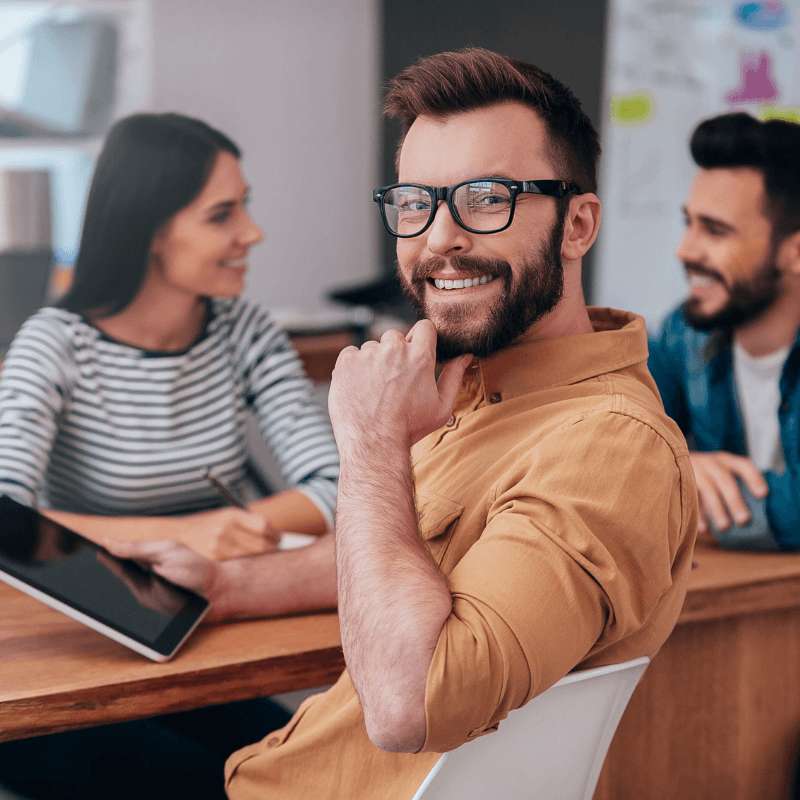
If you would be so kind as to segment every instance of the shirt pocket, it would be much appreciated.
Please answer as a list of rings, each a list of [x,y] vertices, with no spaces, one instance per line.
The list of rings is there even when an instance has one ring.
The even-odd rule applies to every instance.
[[[417,502],[418,524],[421,537],[425,542],[434,560],[439,563],[446,549],[456,525],[455,524],[464,512],[464,506],[439,494],[425,490],[417,490]]]

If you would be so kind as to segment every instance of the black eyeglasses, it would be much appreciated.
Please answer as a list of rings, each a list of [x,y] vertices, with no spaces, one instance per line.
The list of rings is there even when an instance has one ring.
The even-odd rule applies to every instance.
[[[440,201],[445,201],[454,220],[467,231],[478,234],[497,233],[509,227],[513,221],[516,199],[519,194],[527,193],[561,197],[571,192],[581,193],[576,184],[559,180],[518,181],[513,180],[486,178],[462,182],[448,187],[434,187],[408,183],[391,185],[374,190],[373,199],[379,206],[384,225],[391,234],[399,238],[408,238],[420,235],[432,224]]]

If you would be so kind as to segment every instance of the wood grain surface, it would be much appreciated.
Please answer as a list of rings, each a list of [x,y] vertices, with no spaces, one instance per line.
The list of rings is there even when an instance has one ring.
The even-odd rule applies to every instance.
[[[800,743],[800,554],[736,554],[708,548],[697,550],[685,606],[673,634],[654,659],[633,696],[614,738],[594,800],[787,800],[795,753]],[[83,727],[326,684],[336,679],[343,665],[335,613],[202,626],[170,663],[156,664],[13,589],[0,584],[0,741]]]
[[[157,714],[328,684],[336,680],[343,668],[337,617],[332,613],[201,626],[171,661],[161,664],[152,662],[18,591],[0,583],[0,741],[144,717]]]
[[[633,696],[612,743],[595,795],[595,800],[787,800],[800,737],[800,554],[732,553],[710,548],[698,549],[684,608],[674,632],[653,660]]]

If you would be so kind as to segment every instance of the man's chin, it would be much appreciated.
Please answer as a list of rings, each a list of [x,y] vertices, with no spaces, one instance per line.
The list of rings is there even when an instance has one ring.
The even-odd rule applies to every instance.
[[[472,353],[475,348],[466,347],[464,341],[459,339],[451,339],[445,336],[440,335],[437,339],[437,363],[444,364],[458,357]]]
[[[726,311],[725,307],[715,312],[707,312],[702,309],[702,304],[690,298],[684,305],[683,314],[685,321],[696,330],[704,332],[720,327],[720,321],[724,321],[726,316]]]
[[[747,323],[757,319],[768,310],[772,303],[771,299],[763,298],[759,301],[746,306],[741,306],[729,303],[715,312],[703,312],[698,303],[693,303],[691,299],[685,303],[683,310],[683,317],[689,325],[700,332],[706,332],[716,329],[723,329],[731,331]]]
[[[467,354],[480,355],[485,348],[485,331],[477,326],[470,326],[470,330],[444,322],[434,315],[428,317],[437,329],[437,359],[438,363],[444,363]]]

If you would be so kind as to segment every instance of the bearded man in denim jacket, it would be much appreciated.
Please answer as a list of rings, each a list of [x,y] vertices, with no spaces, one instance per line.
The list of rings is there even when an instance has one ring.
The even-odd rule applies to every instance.
[[[733,548],[772,549],[800,547],[800,381],[800,167],[800,125],[782,120],[759,121],[744,113],[731,113],[708,119],[697,127],[691,139],[691,153],[699,169],[684,207],[686,231],[677,251],[691,287],[687,301],[668,316],[657,339],[650,343],[649,367],[659,387],[667,413],[676,420],[689,441],[700,503],[699,534],[713,533],[721,545]]]

